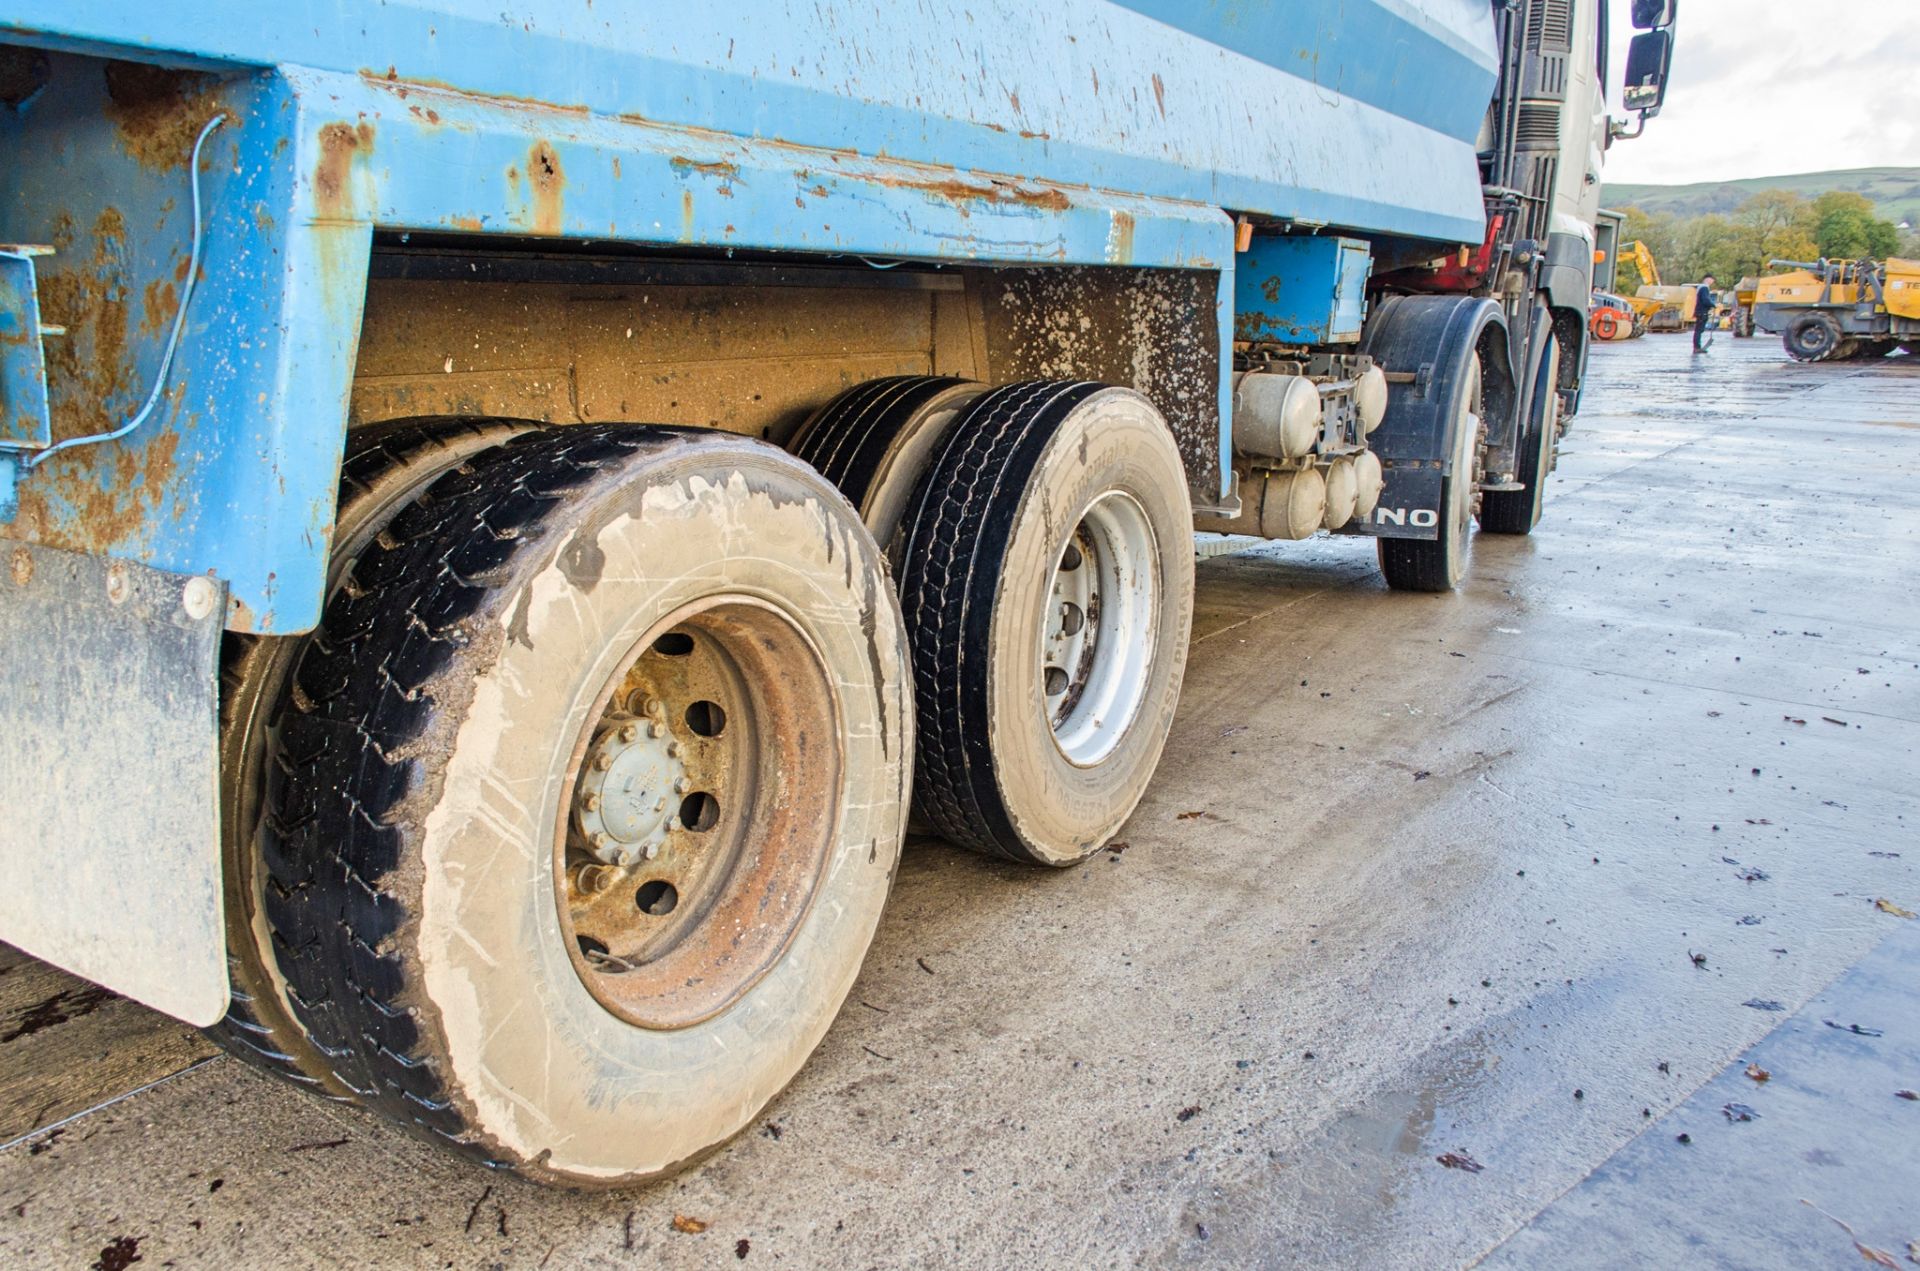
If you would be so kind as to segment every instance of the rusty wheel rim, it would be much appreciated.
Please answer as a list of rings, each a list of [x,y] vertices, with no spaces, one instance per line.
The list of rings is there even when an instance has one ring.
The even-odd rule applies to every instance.
[[[554,842],[554,882],[563,939],[579,979],[605,1008],[636,1027],[655,1029],[685,1028],[721,1013],[747,993],[779,960],[808,914],[837,832],[841,763],[837,695],[820,653],[790,616],[757,597],[712,597],[670,615],[639,640],[602,687],[572,752]]]

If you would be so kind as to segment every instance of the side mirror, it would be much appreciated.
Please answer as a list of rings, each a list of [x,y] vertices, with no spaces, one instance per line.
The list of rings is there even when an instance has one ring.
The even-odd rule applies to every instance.
[[[1634,36],[1629,47],[1622,100],[1623,107],[1650,115],[1657,113],[1663,101],[1669,71],[1672,48],[1672,32],[1663,28]]]
[[[1677,0],[1633,0],[1631,8],[1631,20],[1634,27],[1642,31],[1664,28],[1674,23]]]

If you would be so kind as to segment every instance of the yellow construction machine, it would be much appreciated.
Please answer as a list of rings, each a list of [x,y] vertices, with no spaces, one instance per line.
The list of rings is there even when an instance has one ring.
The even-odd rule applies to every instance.
[[[1920,354],[1920,261],[1890,258],[1884,262],[1821,259],[1815,262],[1772,260],[1768,266],[1790,271],[1758,279],[1753,302],[1753,322],[1759,329],[1782,336],[1787,353],[1794,359],[1807,362],[1883,356],[1901,347],[1910,354]]]
[[[1659,269],[1652,252],[1642,241],[1634,240],[1621,245],[1621,251],[1631,259],[1643,282],[1633,295],[1623,297],[1649,331],[1668,332],[1685,330],[1691,325],[1696,301],[1694,287],[1663,285]]]

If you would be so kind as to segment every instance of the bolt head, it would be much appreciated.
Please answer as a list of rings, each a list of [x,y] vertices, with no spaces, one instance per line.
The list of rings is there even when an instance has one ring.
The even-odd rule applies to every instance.
[[[675,741],[669,741],[665,749],[668,757],[678,757],[681,752],[681,746],[679,742]]]
[[[593,766],[597,771],[607,771],[612,765],[612,756],[602,751],[594,756]]]
[[[183,588],[182,607],[190,619],[197,621],[205,619],[212,614],[219,596],[218,587],[209,579],[201,575],[189,579]]]
[[[644,855],[647,860],[652,860],[657,857],[660,849],[659,843],[655,842],[649,842],[645,848]]]
[[[619,739],[624,742],[632,742],[638,739],[638,730],[637,725],[630,723],[623,726],[619,731]]]
[[[658,738],[664,735],[665,731],[665,725],[655,720],[648,725],[648,735],[653,738]]]
[[[583,806],[588,811],[597,811],[601,806],[602,801],[600,795],[596,793],[588,792],[583,799]]]
[[[676,793],[685,794],[690,788],[690,783],[688,778],[683,776],[675,779],[673,784],[673,788]]]

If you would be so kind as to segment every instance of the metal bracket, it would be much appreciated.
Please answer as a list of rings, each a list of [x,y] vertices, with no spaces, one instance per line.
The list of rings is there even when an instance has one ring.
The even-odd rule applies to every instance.
[[[17,508],[17,484],[23,465],[17,452],[43,450],[52,442],[43,338],[65,334],[64,328],[41,323],[34,258],[53,254],[54,248],[38,245],[0,244],[0,523],[11,523]]]

